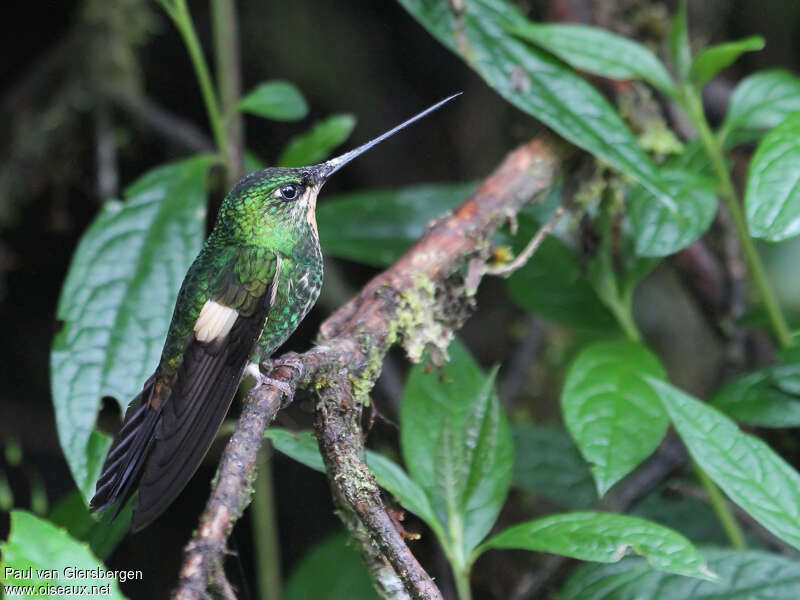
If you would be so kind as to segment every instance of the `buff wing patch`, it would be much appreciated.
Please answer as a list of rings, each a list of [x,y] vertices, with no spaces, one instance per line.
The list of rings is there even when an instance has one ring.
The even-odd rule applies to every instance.
[[[212,300],[207,300],[203,306],[194,326],[194,332],[197,340],[204,343],[209,343],[225,337],[231,330],[239,314],[237,310],[218,303]]]

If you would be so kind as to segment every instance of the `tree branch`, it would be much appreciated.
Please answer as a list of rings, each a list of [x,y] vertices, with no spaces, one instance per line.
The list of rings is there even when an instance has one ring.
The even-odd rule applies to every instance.
[[[346,524],[361,545],[380,592],[387,598],[442,598],[438,589],[410,552],[383,506],[377,485],[361,460],[362,444],[359,416],[363,402],[378,376],[384,356],[393,343],[401,342],[413,360],[418,360],[424,347],[445,348],[475,297],[464,283],[468,261],[488,255],[490,234],[532,198],[549,187],[561,160],[542,140],[534,140],[510,153],[503,162],[457,210],[434,223],[422,238],[389,269],[372,279],[359,294],[334,313],[321,327],[319,345],[298,356],[302,372],[284,365],[268,371],[271,378],[285,382],[291,390],[313,387],[319,396],[316,430],[332,489]],[[184,561],[174,599],[205,598],[207,585],[223,560],[227,536],[249,502],[257,455],[264,431],[281,405],[281,392],[272,387],[256,387],[248,394],[241,418],[223,454],[214,487],[193,539],[186,545]]]

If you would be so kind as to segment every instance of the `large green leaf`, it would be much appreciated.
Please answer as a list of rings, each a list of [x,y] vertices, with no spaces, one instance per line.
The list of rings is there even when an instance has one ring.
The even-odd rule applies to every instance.
[[[318,544],[307,553],[289,576],[284,593],[285,600],[302,600],[315,599],[336,600],[378,600],[379,597],[364,566],[359,552],[348,540],[346,534],[334,534]]]
[[[319,226],[321,245],[326,254],[356,261],[379,267],[390,265],[422,235],[430,221],[446,213],[465,200],[475,190],[475,184],[469,183],[431,184],[406,187],[398,190],[368,190],[322,198],[317,210],[317,219]]]
[[[648,382],[660,397],[675,428],[695,461],[728,496],[768,530],[791,545],[800,548],[800,475],[765,443],[754,436],[741,432],[733,421],[714,408],[697,400],[660,379],[648,378]]]
[[[632,189],[628,199],[628,211],[633,224],[636,253],[640,256],[657,257],[670,255],[686,247],[700,237],[709,227],[716,212],[717,204],[714,181],[704,176],[688,171],[676,169],[662,170],[662,177],[673,195],[679,210],[674,212],[667,209],[643,186],[639,185]]]
[[[600,300],[585,275],[585,270],[575,252],[555,237],[548,236],[528,262],[508,279],[508,288],[512,300],[525,310],[536,313],[559,324],[581,330],[604,333],[618,332],[618,326],[613,316]],[[514,240],[515,251],[520,251],[527,241],[534,235],[538,227],[536,222],[524,215],[520,215],[518,220],[519,228]]]
[[[797,235],[800,231],[800,146],[797,141],[800,137],[800,111],[789,117],[766,135],[759,145],[751,161],[745,196],[745,206],[749,229],[752,236],[775,242]]]
[[[308,108],[305,98],[295,85],[286,81],[276,80],[262,83],[242,97],[239,103],[239,109],[244,112],[265,118],[280,121],[292,121],[304,118],[308,112]]]
[[[120,592],[116,580],[105,571],[101,562],[92,554],[87,545],[70,537],[66,531],[25,511],[16,510],[11,512],[11,528],[8,540],[0,545],[0,580],[9,598],[52,598],[71,597],[102,600],[124,598]],[[30,591],[14,594],[9,589],[10,585],[34,587]],[[48,591],[47,586],[63,586],[60,591]],[[102,574],[93,576],[98,570]]]
[[[454,11],[448,2],[431,2],[427,0],[398,0],[406,9],[441,42],[461,57],[494,89],[512,104],[535,117],[567,139],[639,181],[653,192],[667,206],[675,210],[674,200],[664,186],[654,165],[615,110],[601,94],[574,71],[544,52],[524,42],[507,32],[522,29],[529,23],[514,5],[504,0],[471,0],[462,4],[462,10]]]
[[[310,130],[292,138],[283,150],[278,160],[278,165],[286,167],[295,167],[316,164],[326,159],[334,149],[345,141],[350,135],[355,125],[355,117],[349,114],[340,114],[331,116],[314,124]]]
[[[703,549],[703,555],[708,561],[708,568],[719,576],[719,581],[708,582],[655,571],[642,559],[630,558],[613,565],[583,565],[572,574],[558,596],[559,600],[631,600],[635,599],[660,600],[794,600],[800,596],[800,563],[792,559],[764,552],[715,549]]]
[[[756,35],[739,40],[723,43],[706,48],[697,55],[691,63],[690,72],[691,78],[697,87],[702,87],[723,69],[730,65],[744,52],[761,50],[764,46],[764,38]]]
[[[564,24],[542,24],[526,23],[521,27],[510,30],[514,34],[539,46],[557,56],[575,68],[613,79],[642,79],[670,96],[675,96],[675,87],[669,74],[659,59],[649,49],[634,41],[600,28],[582,25]]]
[[[783,352],[779,364],[766,368],[757,370],[732,380],[720,389],[711,401],[713,405],[738,421],[750,425],[765,427],[800,427],[800,353],[796,347]]]
[[[566,426],[586,460],[590,462],[599,494],[603,495],[612,485],[626,475],[655,450],[666,432],[668,420],[659,400],[644,378],[648,376],[665,378],[665,373],[657,358],[640,344],[626,341],[596,342],[583,350],[572,364],[567,374],[561,401]]]
[[[143,176],[126,190],[127,202],[108,201],[83,236],[74,255],[59,300],[57,316],[66,323],[54,339],[51,355],[51,381],[60,443],[76,483],[87,498],[91,497],[110,439],[93,429],[101,398],[110,395],[124,408],[157,365],[179,287],[188,268],[202,245],[205,228],[205,183],[210,157],[200,156],[157,168]]]
[[[546,497],[552,501],[569,508],[588,508],[598,499],[590,469],[581,456],[574,442],[562,428],[527,425],[512,428],[515,457],[513,475],[514,484],[527,491]]]
[[[707,568],[703,557],[690,541],[675,531],[637,517],[601,512],[574,512],[565,514],[553,515],[513,526],[494,536],[481,545],[480,551],[491,548],[520,549],[558,554],[582,560],[601,562],[618,562],[630,551],[644,556],[652,567],[663,571],[712,580],[714,576]]]
[[[378,484],[394,496],[402,506],[428,523],[434,531],[441,532],[441,524],[437,521],[429,500],[420,486],[407,475],[398,464],[378,453],[366,450],[366,464],[375,477]],[[276,449],[307,466],[320,472],[326,471],[318,448],[318,444],[311,432],[306,430],[295,432],[270,427],[265,433],[265,437],[271,439]]]
[[[737,86],[731,96],[721,134],[729,144],[754,138],[758,133],[775,127],[793,113],[800,110],[800,78],[788,71],[776,69],[758,72],[742,80]]]
[[[510,481],[513,462],[512,443],[504,413],[500,407],[494,387],[494,373],[486,377],[462,344],[455,342],[449,348],[450,359],[440,372],[429,372],[421,365],[415,366],[410,373],[404,393],[400,411],[401,425],[400,434],[404,459],[409,472],[430,499],[435,514],[447,536],[443,542],[461,568],[470,552],[490,530],[505,500]]]

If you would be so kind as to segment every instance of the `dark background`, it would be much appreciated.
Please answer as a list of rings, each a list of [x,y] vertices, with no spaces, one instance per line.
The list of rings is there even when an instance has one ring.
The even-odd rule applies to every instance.
[[[194,149],[151,125],[135,103],[146,97],[148,107],[193,124],[207,137],[205,110],[182,40],[155,3],[138,0],[17,2],[2,22],[0,73],[0,232],[0,442],[17,441],[23,448],[23,461],[13,468],[0,459],[17,507],[29,507],[32,489],[44,489],[51,504],[74,487],[57,441],[49,389],[49,344],[59,325],[54,316],[59,292],[74,246],[104,199],[98,187],[98,141],[105,137],[113,142],[119,190],[156,164],[189,154]],[[368,139],[443,96],[463,89],[462,99],[350,165],[327,186],[324,195],[356,188],[398,186],[421,182],[474,180],[488,173],[511,148],[539,131],[536,121],[505,103],[458,59],[433,40],[397,3],[368,0],[296,0],[289,2],[245,0],[238,2],[244,90],[266,79],[287,79],[298,85],[309,101],[311,114],[301,123],[276,123],[247,117],[247,146],[269,162],[288,139],[328,113],[351,112],[359,119],[348,147]],[[709,113],[719,119],[734,81],[761,67],[799,68],[800,3],[789,0],[718,0],[692,4],[691,24],[694,42],[716,42],[761,32],[768,40],[765,51],[746,55],[708,90]],[[108,568],[141,568],[145,580],[121,585],[131,598],[161,598],[173,586],[185,544],[204,504],[219,452],[218,443],[188,488],[159,521],[141,533],[127,537],[111,557]],[[288,572],[310,545],[338,527],[324,477],[277,455],[273,468],[284,573]],[[512,308],[502,285],[488,281],[481,290],[478,310],[464,333],[482,363],[502,362],[513,351],[514,332],[523,316]],[[622,28],[634,32],[635,5],[672,12],[672,3],[522,0],[519,4],[532,18],[569,19],[606,25],[620,13]],[[320,320],[337,304],[336,293],[329,292],[288,345],[307,348]],[[638,316],[649,336],[658,338],[663,308],[657,280]],[[446,586],[445,564],[430,535],[413,547],[429,570]],[[249,584],[253,585],[248,517],[237,525],[235,539]],[[208,2],[189,2],[204,49],[210,48]],[[346,283],[356,288],[373,272],[362,266],[339,262]],[[384,381],[374,395],[379,408],[394,419],[392,384]],[[298,425],[309,422],[310,404],[301,400],[285,418]],[[392,426],[378,423],[371,440],[393,444]],[[523,390],[513,407],[526,411],[530,394]],[[229,564],[232,582],[239,585],[234,558]],[[7,535],[7,517],[0,517],[0,536]],[[690,346],[705,333],[684,334]],[[554,407],[539,407],[536,414],[553,414]],[[478,577],[477,590],[493,588]],[[412,517],[410,530],[425,530]],[[114,415],[114,403],[106,401],[106,412]],[[675,356],[691,351],[675,347]]]

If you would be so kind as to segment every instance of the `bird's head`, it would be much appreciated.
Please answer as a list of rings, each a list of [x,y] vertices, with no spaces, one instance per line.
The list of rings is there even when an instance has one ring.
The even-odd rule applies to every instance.
[[[414,122],[429,114],[461,93],[446,98],[422,111],[406,121],[366,143],[337,157],[316,165],[293,168],[273,167],[260,170],[247,175],[236,184],[224,201],[215,228],[214,233],[238,244],[258,243],[259,238],[278,247],[293,244],[300,234],[318,236],[315,213],[317,197],[322,187],[331,175],[355,158]]]

